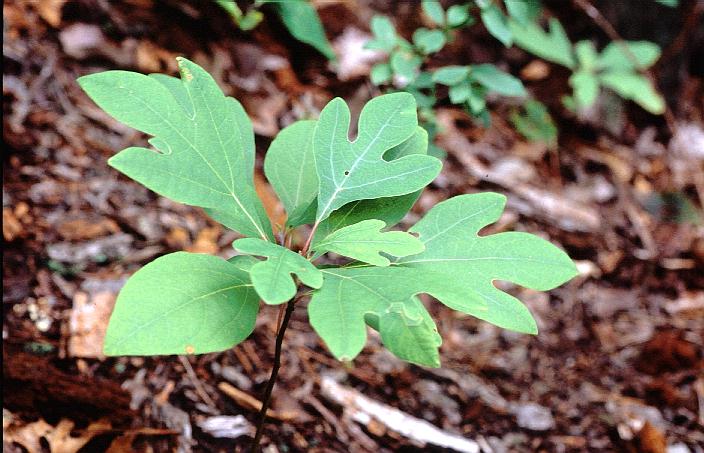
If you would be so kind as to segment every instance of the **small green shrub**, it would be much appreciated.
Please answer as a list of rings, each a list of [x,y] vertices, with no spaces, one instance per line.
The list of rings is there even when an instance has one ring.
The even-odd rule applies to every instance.
[[[134,274],[120,293],[104,342],[107,355],[197,354],[225,350],[245,339],[253,330],[260,299],[270,306],[290,302],[300,292],[311,297],[308,307],[311,324],[337,359],[353,360],[365,345],[367,326],[379,331],[384,344],[401,359],[427,366],[439,366],[440,334],[417,295],[428,293],[447,306],[508,329],[536,334],[536,324],[523,303],[492,285],[494,280],[505,280],[539,290],[551,289],[575,276],[575,266],[564,252],[542,239],[526,233],[510,232],[479,237],[478,230],[500,218],[505,202],[504,196],[491,193],[457,196],[435,206],[407,232],[387,231],[406,214],[423,189],[440,172],[441,162],[427,154],[427,133],[418,126],[414,97],[404,92],[381,96],[368,102],[361,113],[356,141],[349,141],[350,113],[344,100],[337,98],[328,103],[316,121],[300,121],[284,129],[272,143],[266,157],[265,172],[289,214],[281,243],[286,245],[293,229],[311,223],[307,241],[299,253],[277,244],[268,219],[253,187],[254,141],[251,123],[239,102],[224,96],[212,78],[200,66],[180,57],[181,79],[155,74],[149,76],[125,71],[109,71],[79,78],[80,85],[100,107],[119,121],[150,135],[153,149],[130,147],[108,160],[110,165],[154,191],[173,200],[205,208],[217,221],[245,236],[232,244],[241,253],[228,261],[215,256],[181,252],[161,256]],[[330,252],[349,259],[349,263],[336,267],[314,263]]]

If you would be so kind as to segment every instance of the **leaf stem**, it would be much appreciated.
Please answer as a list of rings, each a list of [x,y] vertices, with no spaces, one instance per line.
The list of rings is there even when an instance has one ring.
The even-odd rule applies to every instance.
[[[301,254],[305,257],[307,257],[310,245],[320,223],[320,221],[316,221],[312,228],[312,229],[307,239],[301,252]]]
[[[251,453],[258,453],[260,450],[260,444],[267,413],[274,385],[277,377],[281,362],[282,345],[285,332],[295,307],[295,303],[297,299],[293,299],[287,303],[285,314],[278,329],[275,346],[274,362],[269,380],[262,399],[262,406],[259,413],[259,420],[257,426],[256,433],[251,446]]]

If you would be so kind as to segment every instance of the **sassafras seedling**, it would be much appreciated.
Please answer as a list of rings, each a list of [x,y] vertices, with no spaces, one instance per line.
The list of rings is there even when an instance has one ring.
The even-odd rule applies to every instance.
[[[295,304],[310,295],[308,310],[311,324],[337,359],[352,360],[364,349],[368,327],[378,331],[384,344],[401,359],[424,366],[439,367],[441,336],[418,295],[428,294],[449,307],[505,328],[526,333],[537,333],[536,323],[523,303],[494,286],[493,280],[503,280],[538,290],[550,290],[577,275],[574,264],[564,252],[547,241],[528,233],[508,232],[480,237],[479,230],[500,218],[506,197],[493,193],[461,195],[437,204],[407,232],[387,230],[400,221],[424,188],[440,173],[441,161],[427,155],[427,133],[418,126],[414,97],[406,93],[387,94],[370,100],[361,111],[356,140],[349,141],[350,110],[339,97],[327,104],[317,121],[300,121],[284,129],[272,143],[263,168],[289,214],[280,244],[289,244],[292,230],[309,223],[308,237],[299,253],[275,242],[272,228],[253,186],[255,145],[252,125],[240,103],[224,95],[208,72],[184,58],[178,58],[181,79],[155,74],[147,75],[115,70],[81,77],[78,83],[99,106],[114,118],[149,135],[152,149],[131,146],[108,160],[110,165],[161,195],[186,204],[202,207],[215,219],[246,237],[232,243],[240,254],[229,260],[202,254],[178,252],[162,256],[133,274],[120,293],[105,338],[106,355],[199,354],[225,350],[246,339],[254,328],[260,299],[269,305],[288,304],[277,336],[275,365],[264,399],[264,414],[280,362],[281,341]],[[339,267],[313,264],[330,251],[352,261]],[[261,423],[254,444],[261,437]]]

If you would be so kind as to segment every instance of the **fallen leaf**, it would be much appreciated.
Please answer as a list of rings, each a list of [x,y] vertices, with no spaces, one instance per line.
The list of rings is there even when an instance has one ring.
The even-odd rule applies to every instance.
[[[31,2],[31,3],[41,18],[45,20],[48,24],[57,29],[61,23],[62,15],[62,9],[66,1],[67,0],[43,0],[36,2]]]
[[[69,324],[70,337],[68,343],[68,352],[70,356],[88,358],[105,358],[102,351],[104,338],[108,323],[115,301],[115,294],[111,292],[100,292],[90,295],[82,290],[74,295]]]

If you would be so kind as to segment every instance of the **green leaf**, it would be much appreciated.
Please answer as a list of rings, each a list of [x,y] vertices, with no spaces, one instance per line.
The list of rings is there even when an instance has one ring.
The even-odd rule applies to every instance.
[[[384,221],[388,227],[395,225],[406,215],[420,195],[421,190],[408,194],[399,196],[355,201],[346,205],[335,211],[326,219],[320,223],[312,242],[312,248],[315,249],[317,242],[323,239],[332,232],[344,227],[369,219],[376,219]],[[410,138],[385,153],[383,157],[385,161],[389,161],[413,154],[423,155],[427,154],[428,146],[428,134],[420,125]]]
[[[394,27],[388,17],[378,15],[373,17],[370,24],[374,39],[365,44],[365,48],[373,50],[381,50],[390,53],[398,44],[398,37]]]
[[[390,81],[393,75],[391,67],[388,63],[379,63],[374,65],[371,69],[370,74],[370,79],[374,85],[381,85],[386,83]]]
[[[105,355],[199,354],[226,350],[247,338],[254,328],[259,301],[246,272],[218,257],[200,254],[177,252],[156,259],[132,275],[120,292],[108,326],[104,349]]]
[[[200,67],[185,59],[177,58],[181,73],[181,85],[163,77],[154,77],[126,71],[108,71],[79,78],[78,83],[98,105],[117,120],[154,137],[150,142],[158,151],[134,147],[125,149],[109,160],[110,165],[159,194],[183,203],[208,208],[216,208],[228,216],[227,226],[243,234],[265,238],[271,238],[271,226],[253,185],[254,151],[254,138],[251,124],[243,108],[236,100],[224,96],[211,76]]]
[[[439,26],[443,26],[445,22],[445,13],[439,1],[433,0],[425,0],[421,3],[423,11],[431,20],[434,24]]]
[[[290,220],[301,220],[300,216],[310,205],[318,194],[318,179],[314,170],[313,137],[316,121],[309,120],[296,122],[280,131],[269,147],[264,162],[264,171],[266,176],[285,208],[289,218],[288,225],[296,227],[301,224]]]
[[[504,0],[504,3],[511,18],[523,25],[527,25],[536,19],[539,14],[541,9],[540,0]]]
[[[413,44],[418,47],[423,54],[428,54],[437,52],[442,49],[446,42],[445,34],[439,30],[430,30],[426,28],[418,28],[413,35]]]
[[[439,347],[442,343],[442,339],[433,320],[418,298],[413,297],[407,302],[397,302],[392,304],[384,311],[378,315],[377,328],[381,335],[381,339],[385,346],[395,355],[403,360],[420,365],[436,368],[440,367]]]
[[[382,220],[369,219],[340,229],[330,234],[315,245],[315,251],[319,254],[330,252],[377,266],[388,266],[391,262],[380,253],[383,253],[396,257],[401,257],[419,253],[424,250],[423,244],[415,237],[407,233],[399,231],[381,232],[387,226]]]
[[[570,85],[574,88],[574,98],[579,109],[588,108],[596,101],[599,91],[599,81],[595,75],[590,72],[584,70],[580,70],[574,73],[573,73],[569,80]]]
[[[481,64],[472,66],[470,72],[470,77],[478,82],[489,90],[507,96],[526,96],[526,91],[521,81],[515,77],[507,73],[500,70],[495,66],[491,64]]]
[[[233,247],[241,253],[266,257],[267,259],[251,266],[250,277],[256,291],[265,303],[272,305],[280,304],[290,300],[296,295],[296,286],[292,274],[296,275],[302,283],[312,288],[319,288],[323,282],[323,277],[320,271],[302,256],[288,249],[273,243],[256,238],[244,238],[233,241]]]
[[[449,96],[451,103],[456,104],[462,104],[468,101],[472,96],[473,92],[471,84],[468,82],[464,82],[451,86],[448,91]]]
[[[576,65],[572,51],[572,45],[561,24],[557,19],[551,18],[549,22],[549,31],[546,33],[537,23],[521,24],[514,20],[510,20],[509,24],[515,43],[520,47],[544,59],[567,67],[573,69]]]
[[[339,98],[332,100],[322,111],[315,130],[314,143],[315,162],[320,184],[316,220],[316,224],[326,218],[335,210],[353,201],[403,195],[417,191],[432,181],[441,169],[441,162],[434,158],[422,155],[410,155],[386,162],[382,157],[386,151],[403,142],[417,131],[416,105],[412,95],[405,93],[395,93],[374,98],[365,105],[360,115],[357,140],[349,142],[350,112],[345,102]]]
[[[505,205],[506,197],[493,193],[456,196],[433,207],[409,232],[418,234],[427,249],[421,254],[397,259],[396,264],[416,269],[434,275],[455,275],[456,284],[463,286],[463,293],[455,294],[455,299],[464,296],[468,299],[459,303],[441,297],[437,298],[450,308],[470,314],[500,327],[521,332],[534,333],[538,330],[527,308],[513,297],[499,290],[491,283],[495,280],[504,280],[537,290],[549,290],[577,275],[575,266],[565,253],[550,243],[536,236],[520,232],[508,232],[485,236],[478,236],[477,232],[487,225],[498,220]]]
[[[389,62],[394,74],[402,79],[400,83],[404,85],[411,83],[417,77],[422,61],[421,57],[412,52],[401,49],[398,49],[391,53]]]
[[[510,117],[511,121],[518,132],[531,141],[537,141],[546,143],[550,148],[554,148],[557,144],[557,128],[545,105],[538,101],[530,100],[524,104],[525,111],[525,115],[522,115],[517,112],[513,112]]]
[[[665,109],[665,101],[655,89],[649,80],[643,76],[629,71],[623,72],[615,71],[601,74],[599,78],[602,85],[611,89],[622,97],[626,99],[632,100],[649,112],[656,115],[664,113]]]
[[[581,70],[592,71],[595,67],[598,57],[597,53],[592,42],[587,40],[583,40],[576,43],[574,48],[577,59]]]
[[[470,70],[468,66],[454,66],[450,65],[450,66],[441,67],[433,73],[433,80],[437,83],[449,86],[455,85],[466,80]]]
[[[284,24],[293,37],[300,41],[310,45],[315,48],[326,57],[330,60],[335,60],[336,56],[325,34],[325,30],[315,9],[308,1],[302,0],[285,0],[287,1],[273,2]]]
[[[449,300],[451,305],[458,305],[473,294],[461,294],[462,286],[454,279],[441,274],[399,266],[389,267],[355,267],[323,269],[324,283],[322,287],[314,292],[308,307],[310,323],[326,344],[334,356],[340,360],[352,360],[363,348],[366,341],[366,318],[373,326],[373,318],[378,317],[398,303],[410,303],[412,295],[427,293],[439,299]],[[486,307],[481,299],[474,295],[477,308]],[[382,328],[384,324],[380,324],[374,327]],[[382,336],[390,337],[382,331]]]
[[[449,27],[456,28],[466,24],[471,21],[471,17],[469,13],[469,7],[468,3],[463,5],[453,5],[448,8],[447,15],[447,20]]]
[[[513,36],[508,24],[507,18],[497,6],[492,3],[488,6],[481,9],[480,17],[488,32],[507,47],[511,46],[513,42]]]
[[[622,43],[613,42],[607,45],[598,57],[597,64],[601,69],[614,71],[623,70],[636,69],[632,60],[634,57],[640,69],[646,69],[654,64],[659,58],[661,54],[660,48],[657,44],[646,41],[629,41]],[[630,57],[627,53],[624,46],[628,48],[631,54]]]

